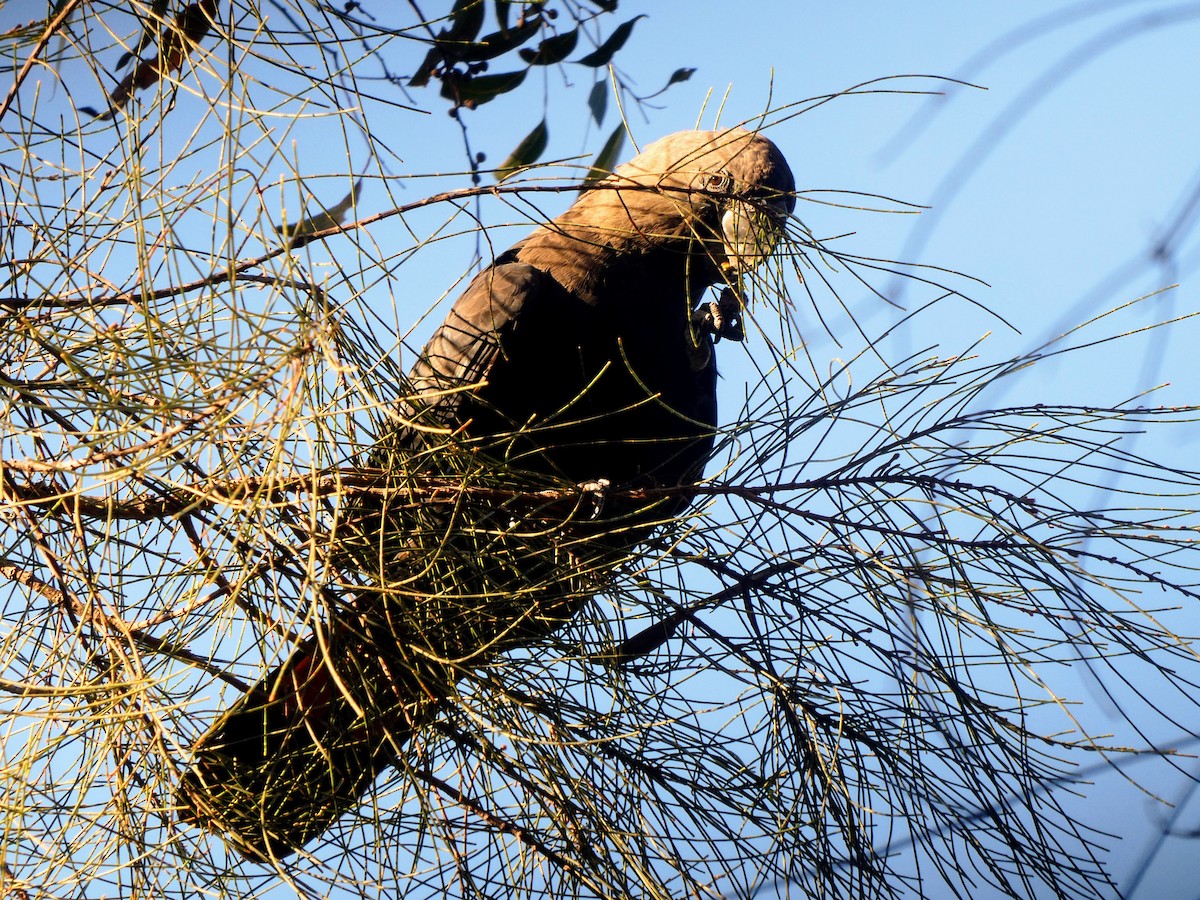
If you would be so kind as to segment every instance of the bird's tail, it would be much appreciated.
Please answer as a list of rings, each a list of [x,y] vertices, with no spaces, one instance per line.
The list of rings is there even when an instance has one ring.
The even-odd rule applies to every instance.
[[[345,531],[368,539],[342,541],[347,568],[367,573],[373,587],[363,587],[284,662],[241,697],[192,747],[193,763],[182,779],[176,795],[185,819],[225,835],[243,855],[261,862],[284,858],[329,828],[339,816],[356,806],[382,770],[397,761],[414,731],[436,717],[464,673],[511,649],[534,645],[572,619],[610,569],[613,552],[600,538],[578,539],[565,534],[559,522],[548,528],[541,515],[523,519],[488,497],[467,495],[441,532],[417,520],[424,507],[414,503],[379,523],[378,510]],[[371,543],[371,535],[381,536],[382,546]]]
[[[263,862],[284,858],[330,827],[337,818],[357,804],[383,769],[393,762],[419,723],[428,720],[446,688],[435,676],[421,678],[393,652],[381,652],[380,639],[356,633],[349,623],[337,620],[308,638],[287,660],[263,678],[222,715],[193,747],[193,765],[181,780],[176,797],[185,810],[185,818],[226,835],[243,856]]]

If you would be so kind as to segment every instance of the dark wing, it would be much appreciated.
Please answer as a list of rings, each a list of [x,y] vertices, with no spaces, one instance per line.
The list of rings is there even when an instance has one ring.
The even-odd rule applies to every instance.
[[[615,486],[680,483],[695,480],[710,451],[716,418],[715,373],[709,336],[692,334],[682,298],[676,303],[637,302],[661,293],[655,280],[612,278],[606,286],[623,300],[603,303],[561,285],[553,265],[540,268],[517,262],[500,262],[477,276],[426,346],[410,377],[423,411],[416,423],[460,432],[496,459],[523,471],[576,482],[606,478]]]
[[[412,396],[406,404],[415,426],[457,430],[470,418],[469,411],[478,405],[480,386],[486,384],[505,352],[504,346],[523,318],[536,317],[547,277],[539,270],[526,264],[507,261],[502,258],[475,277],[427,343],[410,374]]]

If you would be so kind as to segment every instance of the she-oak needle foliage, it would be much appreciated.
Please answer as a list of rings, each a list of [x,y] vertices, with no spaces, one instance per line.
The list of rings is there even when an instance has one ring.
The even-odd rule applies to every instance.
[[[383,483],[365,462],[393,423],[419,321],[450,279],[433,284],[421,263],[444,239],[477,237],[484,261],[557,210],[590,165],[527,171],[523,179],[412,198],[427,182],[395,176],[408,139],[387,122],[420,131],[419,104],[466,120],[482,102],[531,102],[531,80],[481,81],[480,56],[499,71],[532,72],[573,26],[584,58],[612,60],[633,21],[609,22],[615,3],[453,3],[434,22],[384,22],[362,7],[218,4],[84,5],[67,1],[23,32],[10,32],[12,89],[0,103],[3,222],[2,381],[0,604],[0,889],[16,896],[237,897],[264,896],[915,896],[938,884],[965,895],[985,881],[1016,897],[1111,896],[1102,840],[1072,797],[1078,766],[1150,749],[1137,735],[1167,724],[1194,731],[1197,655],[1170,608],[1193,606],[1197,478],[1122,449],[1123,434],[1193,422],[1194,409],[989,404],[997,385],[1093,339],[1081,331],[1041,354],[990,364],[973,355],[893,354],[890,335],[843,334],[837,363],[818,361],[819,327],[800,338],[801,311],[830,316],[894,270],[910,275],[940,310],[959,302],[952,275],[857,255],[809,230],[829,196],[804,193],[775,259],[742,282],[751,380],[725,390],[719,446],[685,512],[602,569],[546,575],[588,580],[583,608],[559,628],[457,675],[453,692],[358,805],[298,855],[266,865],[244,860],[177,801],[193,744],[217,716],[363,585],[343,562],[362,498],[381,491],[443,528],[447,509],[466,510],[469,528],[504,509],[516,520],[548,505],[587,518],[615,498],[598,485],[530,486],[456,457]],[[1114,693],[1128,728],[1112,741],[1095,737],[1067,691],[1080,670]],[[417,524],[406,548],[449,570],[470,565],[470,540],[426,541]],[[777,127],[822,103],[891,87],[874,85],[772,111],[759,124]],[[336,127],[346,140],[337,160],[321,155]],[[617,77],[613,88],[627,106],[638,100]],[[508,215],[520,231],[479,225]],[[285,206],[298,187],[307,216]]]

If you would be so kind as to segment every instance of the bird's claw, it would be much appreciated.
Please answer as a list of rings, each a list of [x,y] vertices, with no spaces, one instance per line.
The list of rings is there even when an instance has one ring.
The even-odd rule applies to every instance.
[[[743,303],[732,288],[726,287],[718,300],[702,304],[692,315],[693,324],[701,332],[713,334],[715,344],[723,338],[736,342],[742,342],[744,338],[741,316]]]
[[[592,507],[587,517],[590,521],[598,518],[604,508],[607,490],[611,487],[610,479],[600,478],[593,480],[580,482],[577,486],[582,494],[590,495]]]

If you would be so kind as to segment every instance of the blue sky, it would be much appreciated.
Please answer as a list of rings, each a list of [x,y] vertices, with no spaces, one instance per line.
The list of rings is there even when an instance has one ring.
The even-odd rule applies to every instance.
[[[853,221],[801,203],[798,214],[818,232],[854,228],[853,246],[875,255],[953,268],[988,283],[970,295],[999,313],[1021,333],[963,304],[938,319],[936,333],[912,338],[953,350],[990,331],[989,353],[1008,354],[1024,351],[1085,318],[1180,280],[1184,286],[1105,326],[1117,333],[1194,308],[1184,277],[1196,261],[1197,241],[1186,228],[1171,269],[1143,259],[1196,181],[1200,122],[1190,93],[1200,67],[1194,48],[1200,33],[1200,6],[1145,2],[959,4],[950,2],[822,4],[763,0],[738,4],[700,0],[686,3],[622,3],[619,17],[647,11],[617,62],[646,94],[655,90],[681,65],[698,69],[689,82],[673,86],[643,118],[631,109],[628,116],[640,143],[678,129],[712,125],[724,97],[721,123],[735,123],[776,107],[894,75],[967,77],[979,90],[910,77],[882,83],[882,89],[947,91],[944,98],[891,95],[845,98],[775,127],[769,133],[790,158],[800,190],[842,189],[881,194],[932,208],[920,216],[859,215]],[[1121,399],[1150,385],[1170,380],[1179,392],[1156,396],[1156,402],[1183,402],[1200,395],[1200,381],[1190,365],[1172,366],[1164,356],[1195,332],[1185,326],[1152,351],[1136,340],[1096,361],[1098,374],[1076,365],[1058,376],[1096,398]],[[587,131],[586,101],[590,70],[568,66],[573,88],[564,91],[560,73],[547,71],[551,133],[548,159],[595,151],[614,121],[612,109],[602,129]],[[541,118],[541,106],[498,102],[464,114],[474,143],[495,164]],[[462,163],[457,126],[435,113],[418,143],[396,142],[408,172],[427,172]],[[986,64],[964,67],[993,42],[1024,30],[1032,36],[988,55]],[[854,315],[883,318],[888,312],[864,297]],[[1072,56],[1084,61],[1054,76]],[[1155,364],[1145,369],[1141,357],[1152,352]],[[1118,268],[1132,277],[1111,283]],[[1035,37],[1025,26],[1044,21]],[[526,82],[527,102],[538,91]]]
[[[722,122],[733,123],[777,106],[892,75],[960,76],[984,89],[961,88],[915,79],[892,82],[891,87],[948,91],[943,99],[900,96],[846,97],[769,131],[791,162],[800,189],[842,189],[877,193],[933,208],[920,217],[861,214],[847,227],[842,217],[802,204],[797,213],[818,232],[853,227],[859,252],[952,268],[988,282],[970,289],[972,298],[999,312],[1019,333],[965,302],[944,304],[937,316],[916,319],[906,339],[915,347],[937,344],[943,353],[957,352],[990,331],[978,353],[992,360],[1029,350],[1081,321],[1177,282],[1181,287],[1104,320],[1094,335],[1117,334],[1200,309],[1195,283],[1200,234],[1193,226],[1180,228],[1170,256],[1155,260],[1150,253],[1200,179],[1200,111],[1194,98],[1200,78],[1200,4],[1155,2],[870,2],[622,3],[622,16],[647,11],[618,62],[649,93],[681,65],[698,68],[690,80],[669,90],[647,123],[630,116],[639,139],[693,126],[710,90],[705,126],[728,87]],[[1197,329],[1190,321],[1168,331],[1129,338],[1042,369],[1012,390],[1024,400],[1119,401],[1169,381],[1148,403],[1173,405],[1200,401],[1200,369],[1193,360]],[[1121,837],[1111,856],[1113,873],[1127,884],[1170,811],[1114,775],[1105,775],[1089,799],[1076,807],[1086,820]],[[1194,840],[1168,840],[1134,897],[1188,897],[1200,892]],[[582,126],[586,81],[556,102],[550,157],[596,149],[602,136],[570,135],[572,115]],[[510,110],[482,108],[470,117],[477,144],[502,156],[537,120],[515,121]],[[1176,429],[1168,437],[1142,441],[1138,450],[1185,466],[1194,465],[1197,434]],[[898,313],[865,293],[846,298],[854,313],[877,330]],[[1150,782],[1168,801],[1184,798],[1187,780],[1164,775]],[[815,356],[837,354],[812,319],[803,323]],[[1084,683],[1067,685],[1101,710],[1097,727],[1104,728],[1103,704]],[[1194,828],[1200,809],[1183,807],[1178,829]],[[727,383],[743,370],[724,365]]]
[[[1200,3],[1125,2],[806,2],[802,0],[695,0],[653,3],[622,0],[618,21],[645,12],[617,62],[642,93],[653,93],[681,66],[697,70],[642,111],[626,109],[639,144],[686,127],[734,124],[812,97],[835,94],[880,78],[878,95],[845,97],[772,127],[768,133],[790,159],[800,192],[845,191],[878,194],[927,209],[919,215],[865,213],[801,202],[796,214],[818,235],[855,233],[844,242],[861,254],[953,269],[987,284],[951,279],[975,301],[950,300],[905,324],[890,346],[893,353],[931,347],[948,356],[971,347],[986,362],[1030,351],[1081,322],[1177,283],[1181,286],[1108,316],[1086,333],[1092,339],[1130,332],[1200,308],[1194,285],[1200,235],[1185,216],[1168,256],[1155,259],[1152,250],[1200,180],[1200,116],[1194,96],[1200,73]],[[1133,336],[1049,364],[1018,380],[999,401],[1116,403],[1169,382],[1144,403],[1171,405],[1200,402],[1200,369],[1194,361],[1197,324],[1187,321],[1169,330]],[[551,134],[546,159],[594,153],[615,121],[612,105],[601,129],[589,124],[586,103],[593,70],[569,66],[533,74],[518,94],[463,113],[474,149],[496,165],[544,115],[535,78],[543,77]],[[1084,821],[1112,835],[1111,871],[1126,885],[1171,811],[1117,775],[1104,774],[1089,797],[1071,805]],[[432,117],[420,122],[399,115],[386,142],[401,160],[387,163],[395,175],[461,172],[464,158],[459,127],[434,104]],[[399,321],[441,293],[456,294],[455,280],[471,265],[469,238],[423,253],[408,264],[406,285],[429,285],[425,297],[395,296]],[[1200,883],[1193,842],[1174,838],[1155,856],[1134,897],[1176,897],[1178,885]],[[804,304],[797,304],[797,322],[817,365],[840,358],[854,342],[849,315],[824,309],[839,348]],[[1137,451],[1188,468],[1195,461],[1196,432],[1175,429],[1138,442]],[[905,314],[863,290],[850,289],[841,299],[868,333],[880,333]],[[369,189],[361,200],[366,213],[469,181],[454,176],[396,186],[391,198]],[[1064,672],[1060,690],[1087,702],[1095,732],[1118,728],[1093,684]],[[725,411],[735,411],[754,370],[727,349],[721,359]],[[1184,799],[1189,782],[1177,774],[1137,764],[1132,771],[1166,800]],[[343,152],[336,146],[297,145],[303,171],[338,171],[324,156]],[[900,281],[877,281],[902,306],[921,301]],[[483,205],[484,222],[512,221],[511,210]],[[1187,830],[1200,815],[1200,804],[1183,808],[1178,828]],[[499,250],[528,230],[524,225],[495,235]],[[538,205],[552,213],[569,198],[550,198]],[[977,87],[956,86],[937,77],[965,79]]]

